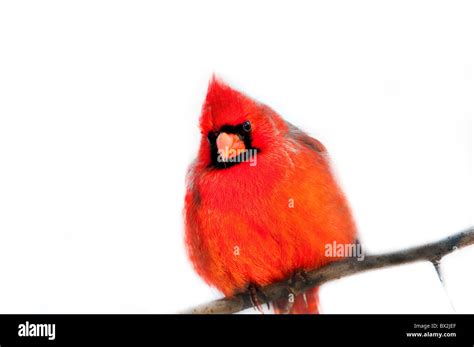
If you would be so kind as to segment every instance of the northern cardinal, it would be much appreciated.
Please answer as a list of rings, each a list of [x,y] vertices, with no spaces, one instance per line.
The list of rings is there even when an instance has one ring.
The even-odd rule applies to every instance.
[[[321,143],[286,121],[270,108],[233,89],[214,76],[210,82],[200,118],[201,141],[197,158],[189,168],[185,201],[185,240],[189,257],[197,273],[208,283],[228,296],[244,290],[250,285],[259,287],[288,278],[299,272],[320,267],[335,259],[326,255],[328,244],[354,244],[356,235],[356,228],[347,202],[332,173],[326,149]],[[318,313],[318,296],[316,288],[297,296],[292,300],[283,299],[272,303],[276,313]]]

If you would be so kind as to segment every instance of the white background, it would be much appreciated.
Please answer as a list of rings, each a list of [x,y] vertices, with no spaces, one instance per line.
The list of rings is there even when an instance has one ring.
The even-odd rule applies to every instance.
[[[175,312],[221,296],[196,277],[184,253],[182,215],[185,169],[196,154],[199,139],[198,118],[209,78],[214,71],[232,85],[276,109],[282,116],[321,140],[331,153],[336,172],[352,206],[366,250],[371,253],[388,251],[436,240],[473,224],[472,120],[474,112],[474,10],[472,2],[453,1],[327,2],[305,1],[229,1],[160,2],[88,1],[1,2],[0,8],[0,313],[150,313]],[[373,313],[454,312],[429,263],[417,264],[373,272],[329,283],[321,289],[322,311],[328,313]],[[449,256],[443,263],[448,291],[457,312],[474,312],[473,247]]]

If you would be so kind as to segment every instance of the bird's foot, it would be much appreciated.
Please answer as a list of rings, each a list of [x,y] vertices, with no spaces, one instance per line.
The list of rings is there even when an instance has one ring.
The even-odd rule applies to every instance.
[[[290,284],[291,286],[295,286],[297,283],[301,283],[306,284],[309,282],[309,276],[306,270],[303,269],[299,269],[294,272],[290,280]]]
[[[309,283],[309,276],[306,270],[302,269],[294,271],[288,281],[287,289],[288,293],[288,297],[287,302],[284,308],[282,303],[279,304],[282,306],[281,312],[288,313],[292,312],[293,307],[297,296],[302,291],[302,287]],[[306,302],[306,297],[303,295],[304,298]]]
[[[252,307],[257,310],[261,313],[263,314],[263,311],[259,296],[266,302],[269,309],[270,309],[270,304],[264,292],[262,292],[260,286],[259,286],[255,284],[250,284],[248,287],[248,291],[251,303],[252,303]]]

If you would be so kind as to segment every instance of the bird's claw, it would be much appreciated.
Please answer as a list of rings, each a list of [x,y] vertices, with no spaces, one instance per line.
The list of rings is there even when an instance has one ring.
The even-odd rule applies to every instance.
[[[307,284],[309,281],[309,276],[306,270],[302,269],[301,269],[294,272],[292,278],[291,276],[290,284],[291,286],[295,286],[297,283],[301,282],[305,284]]]
[[[252,307],[257,310],[261,313],[263,314],[263,311],[262,306],[260,302],[259,295],[266,301],[267,305],[267,306],[270,310],[270,304],[264,292],[261,291],[260,287],[254,284],[250,284],[248,287],[248,291],[251,303],[252,303]]]

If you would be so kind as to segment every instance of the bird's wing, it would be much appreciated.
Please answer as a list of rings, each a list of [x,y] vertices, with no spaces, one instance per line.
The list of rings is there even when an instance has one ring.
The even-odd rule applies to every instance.
[[[325,147],[321,142],[314,138],[310,136],[292,124],[288,122],[286,122],[289,129],[288,134],[289,137],[294,140],[319,154],[327,155],[327,151]]]

